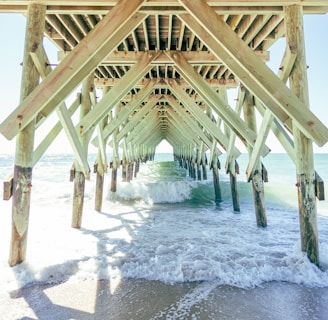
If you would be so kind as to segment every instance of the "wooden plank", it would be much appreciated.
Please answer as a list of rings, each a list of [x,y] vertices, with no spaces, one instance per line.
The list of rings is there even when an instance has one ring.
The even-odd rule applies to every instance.
[[[324,183],[323,179],[321,178],[317,172],[315,172],[315,193],[318,200],[321,201],[325,200],[325,196]]]
[[[246,176],[248,180],[250,180],[254,171],[255,165],[259,159],[260,155],[260,149],[265,142],[269,133],[271,126],[272,128],[272,123],[274,119],[274,116],[271,111],[267,108],[264,113],[263,118],[256,142],[252,151],[248,165],[246,171]],[[285,83],[288,79],[295,62],[296,58],[296,53],[290,50],[289,46],[287,46],[282,60],[281,67],[279,68],[278,77]]]
[[[87,155],[83,146],[82,145],[78,135],[73,124],[69,113],[65,106],[62,105],[56,109],[58,116],[67,136],[78,162],[81,167],[83,172],[86,179],[90,179],[90,170],[87,158]]]
[[[235,145],[236,136],[235,132],[231,130],[229,138],[229,142],[227,150],[227,155],[225,167],[227,173],[230,171],[234,171],[235,162],[235,158],[233,154],[232,149]],[[238,93],[236,106],[235,107],[235,111],[238,116],[240,115],[245,96],[245,90],[240,87],[239,88]]]
[[[13,173],[10,173],[5,179],[3,182],[3,200],[8,200],[12,197],[13,189]]]
[[[294,122],[305,135],[317,143],[318,146],[323,146],[328,140],[328,128],[309,110],[305,107],[303,102],[285,86],[285,84],[262,62],[256,56],[252,51],[210,7],[202,0],[193,1],[179,0],[192,15],[179,15],[179,18],[195,32],[199,37],[227,66],[253,93],[256,96],[269,108],[283,124],[293,119]],[[300,113],[299,109],[304,106],[304,112]]]
[[[48,6],[48,10],[51,11],[63,13],[67,10],[71,10],[75,12],[75,10],[82,10],[83,13],[87,13],[90,10],[97,13],[97,7],[100,7],[101,13],[106,9],[107,11],[118,4],[119,0],[113,0],[109,1],[105,0],[81,0],[78,2],[75,0],[45,0],[39,2]],[[273,0],[275,1],[265,0],[206,0],[206,3],[210,6],[214,7],[219,6],[226,7],[232,10],[234,6],[248,8],[254,6],[259,6],[264,8],[275,6],[285,6],[294,4],[304,6],[326,6],[326,0]],[[159,10],[159,7],[166,6],[179,10],[180,4],[179,0],[149,0],[142,5],[142,10]],[[10,10],[10,8],[14,9],[15,5],[22,8],[20,9],[26,11],[26,7],[32,0],[1,0],[0,5],[4,7],[3,10]]]
[[[170,54],[171,59],[176,62],[176,68],[180,74],[184,76],[191,85],[211,108],[215,111],[224,122],[243,139],[246,139],[249,144],[254,145],[254,141],[256,140],[256,134],[250,130],[247,126],[237,114],[233,111],[231,107],[222,100],[211,87],[209,87],[202,77],[198,74],[192,66],[184,59],[182,55],[176,53],[171,56]],[[268,155],[269,150],[265,145],[261,152],[264,157],[267,153]],[[225,144],[225,148],[226,150],[229,144]]]
[[[42,79],[45,79],[47,75],[51,73],[52,69],[51,69],[49,60],[43,46],[39,46],[32,49],[34,50],[30,52],[30,55],[34,63],[34,64],[38,71]]]
[[[63,126],[74,151],[76,155],[78,162],[82,168],[86,178],[90,178],[89,173],[90,171],[87,159],[87,153],[83,151],[84,147],[82,145],[80,140],[74,130],[73,122],[69,119],[73,112],[67,112],[66,105],[63,101],[58,108],[57,113],[60,119],[61,125],[57,124],[51,131],[39,146],[36,153],[34,155],[34,162],[36,162],[58,134]],[[42,79],[44,79],[50,74],[52,70],[47,64],[48,58],[42,47],[42,49],[36,50],[34,52],[30,52],[31,57]],[[75,105],[78,106],[77,102]]]
[[[135,52],[123,52],[117,51],[113,52],[104,59],[102,63],[104,65],[134,65],[144,55],[148,53],[155,53],[155,51],[150,50],[146,52],[141,51]],[[224,65],[220,60],[218,60],[217,56],[208,51],[191,51],[185,52],[181,51],[181,53],[188,62],[193,65],[195,64],[200,65]],[[154,65],[164,65],[162,64],[171,65],[175,64],[168,58],[166,54],[163,52],[151,63]],[[270,55],[269,51],[260,51],[253,51],[258,56],[264,61],[270,61]],[[67,53],[61,52],[60,55],[63,58]],[[176,51],[170,50],[172,54]]]
[[[104,127],[107,121],[106,120],[99,122],[96,126],[96,130],[97,134],[96,138],[98,143],[97,144],[99,153],[98,156],[98,161],[102,164],[100,167],[99,172],[97,169],[98,174],[103,172],[103,165],[107,163],[106,147],[106,143],[104,142],[108,139],[105,138],[103,133]],[[90,91],[90,98],[92,106],[93,106],[94,108],[97,103],[95,88],[94,89],[91,93]],[[101,184],[101,181],[99,183],[99,188]],[[102,179],[99,177],[100,181]]]
[[[285,129],[276,118],[275,118],[271,124],[271,129],[273,133],[274,133],[278,140],[281,144],[292,161],[295,163],[295,156],[294,143],[290,136]],[[255,104],[258,110],[263,117],[266,111],[266,110],[261,102],[256,98],[255,99]]]
[[[222,15],[238,15],[242,14],[246,15],[263,14],[282,14],[285,3],[276,4],[276,1],[271,5],[267,3],[263,6],[263,2],[259,0],[259,3],[246,1],[240,5],[226,1],[224,2],[220,2],[220,5],[215,5],[216,2],[209,2],[217,14]],[[66,4],[62,2],[60,5],[47,5],[47,13],[50,14],[99,15],[105,15],[113,8],[107,2],[97,5],[97,2],[94,2],[90,5],[78,3],[74,0],[68,0],[75,2]],[[145,3],[138,11],[145,14],[160,14],[158,15],[169,14],[176,15],[185,12],[184,8],[176,2],[173,6],[165,0],[161,1],[156,0],[154,1]],[[305,2],[302,3],[304,12],[308,14],[323,14],[328,12],[328,5],[318,5]],[[10,4],[5,0],[1,0],[5,2],[5,4],[0,6],[0,12],[21,13],[25,13],[27,9],[26,5],[19,4],[15,5],[10,2]],[[146,40],[147,48],[149,48],[149,44]],[[163,6],[159,6],[160,2],[164,4]],[[18,3],[21,0],[17,0]],[[245,5],[245,2],[249,4]]]
[[[230,88],[234,88],[238,86],[238,83],[236,79],[226,79],[223,81],[220,79],[207,79],[205,80],[211,87],[216,88],[225,87]],[[105,87],[112,87],[116,85],[120,80],[121,79],[113,78],[97,78],[94,83],[96,87],[100,88]],[[157,80],[157,87],[161,87],[164,89],[166,85],[165,82],[169,79],[167,78],[162,78],[160,79],[156,78],[152,78],[154,81]],[[137,88],[142,88],[144,85],[144,79],[142,79],[136,83],[134,87]],[[180,79],[181,83],[181,85],[185,87],[185,88],[189,88],[191,87],[188,82],[187,83],[184,79]]]
[[[95,27],[72,51],[31,94],[28,95],[21,103],[4,121],[0,126],[0,132],[8,139],[12,139],[21,130],[32,121],[37,113],[47,106],[53,109],[68,96],[81,80],[91,73],[106,56],[110,52],[114,50],[123,38],[124,38],[147,17],[142,14],[134,14],[145,0],[138,0],[132,1],[126,0],[121,0]]]
[[[55,139],[61,131],[63,129],[62,125],[60,121],[58,121],[45,137],[39,144],[35,150],[34,149],[33,162],[33,166],[35,165],[46,151],[50,145]],[[69,108],[68,112],[71,117],[75,112],[79,106],[80,104],[81,99],[80,98],[80,94],[78,94],[77,97]]]

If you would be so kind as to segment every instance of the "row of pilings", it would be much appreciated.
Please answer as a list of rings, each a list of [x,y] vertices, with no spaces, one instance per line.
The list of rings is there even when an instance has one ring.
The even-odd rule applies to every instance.
[[[215,197],[214,199],[215,203],[219,204],[222,200],[222,195],[220,183],[219,171],[221,168],[221,164],[218,156],[215,154],[211,158],[209,163],[205,152],[202,157],[197,157],[174,154],[174,159],[178,162],[180,167],[186,169],[188,173],[190,178],[194,180],[207,180],[207,170],[206,168],[209,164],[209,168],[212,172],[214,192]],[[230,185],[233,210],[236,214],[240,212],[240,205],[238,189],[237,178],[237,174],[239,174],[239,166],[236,160],[233,160],[233,164],[229,166],[226,171],[230,178]],[[261,227],[266,227],[266,224],[257,224]]]

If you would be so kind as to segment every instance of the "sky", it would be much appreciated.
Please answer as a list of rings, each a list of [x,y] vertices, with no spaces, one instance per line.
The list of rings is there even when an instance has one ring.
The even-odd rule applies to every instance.
[[[0,124],[18,106],[19,102],[21,76],[25,30],[25,17],[20,14],[0,14],[0,39],[1,43],[0,60]],[[306,57],[308,68],[308,75],[310,102],[311,111],[328,127],[328,102],[326,96],[328,89],[328,83],[327,79],[328,71],[328,61],[327,57],[328,47],[328,37],[326,31],[328,28],[328,14],[324,15],[304,15],[304,21]],[[268,64],[273,71],[277,72],[285,47],[285,39],[280,39],[270,50],[270,61]],[[63,132],[46,152],[50,153],[71,152],[68,141]],[[15,140],[9,141],[0,133],[0,154],[15,153]],[[51,63],[57,63],[57,50],[47,38],[43,43]],[[284,152],[284,150],[272,134],[268,137],[267,144],[273,152]],[[228,92],[230,106],[234,108],[236,95],[235,91]],[[157,152],[171,152],[170,146],[164,142],[157,150]],[[314,152],[319,152],[328,153],[328,143],[320,148],[314,144]],[[56,115],[52,115],[52,120],[46,122],[48,127],[57,121]],[[43,134],[39,134],[37,130],[35,145],[42,139]],[[239,146],[242,152],[246,152],[240,143]],[[95,150],[91,148],[91,152]]]

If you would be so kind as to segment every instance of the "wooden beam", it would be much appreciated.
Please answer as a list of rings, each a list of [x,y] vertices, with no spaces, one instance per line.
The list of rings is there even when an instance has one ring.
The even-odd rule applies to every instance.
[[[206,135],[199,133],[199,128],[198,129],[194,122],[193,127],[192,127],[186,122],[183,119],[180,115],[179,113],[178,117],[175,112],[172,110],[168,109],[167,112],[169,116],[168,118],[170,123],[171,121],[174,125],[171,129],[177,132],[179,131],[182,135],[182,137],[187,137],[186,141],[190,143],[193,141],[197,146],[200,146],[203,139],[199,137],[199,134],[203,137]],[[206,139],[204,140],[208,143],[209,139],[204,138]]]
[[[180,117],[180,121],[184,121],[189,127],[190,129],[188,130],[194,131],[199,137],[207,146],[209,148],[211,147],[213,138],[211,136],[211,141],[199,127],[196,122],[195,119],[190,112],[186,113],[188,112],[182,110],[182,106],[180,106],[179,102],[175,100],[172,96],[167,96],[166,100],[167,100],[174,110],[178,115]]]
[[[264,63],[260,61],[253,52],[231,29],[225,22],[221,20],[213,10],[208,6],[204,0],[199,0],[191,2],[186,0],[179,0],[191,14],[179,15],[180,19],[194,31],[199,37],[227,66],[241,81],[256,96],[269,108],[283,124],[293,119],[293,123],[308,137],[317,143],[318,146],[323,146],[328,140],[328,128],[310,111],[305,107],[303,102],[292,92],[285,85]],[[304,112],[300,113],[299,109],[304,106]]]
[[[81,120],[77,126],[77,128],[82,128],[82,135],[86,133],[90,128],[90,127],[95,125],[124,97],[134,86],[152,67],[150,63],[160,53],[153,55],[144,55],[140,61],[132,67],[118,83],[106,94],[94,108],[90,113],[89,113]],[[145,83],[152,81],[150,80],[146,80]]]
[[[208,84],[210,86],[216,88],[225,87],[229,88],[233,88],[238,86],[238,83],[236,79],[204,79]],[[94,83],[96,87],[100,88],[107,87],[112,87],[116,85],[120,80],[121,79],[113,78],[96,78]],[[168,78],[153,78],[151,79],[155,81],[157,79],[157,85],[155,85],[159,88],[163,88],[167,87],[165,81],[169,79]],[[144,79],[140,79],[135,85],[134,88],[142,88],[144,85]],[[191,88],[190,84],[183,79],[180,79],[180,84],[186,88]],[[164,80],[162,81],[159,80]]]
[[[227,155],[225,167],[227,172],[231,171],[229,170],[234,170],[235,163],[235,159],[234,155],[232,151],[235,144],[236,136],[235,132],[231,130],[229,137],[229,142],[227,150]],[[245,96],[245,92],[244,88],[239,87],[237,101],[235,108],[235,111],[238,116],[240,115]],[[231,169],[230,166],[234,166]]]
[[[62,105],[56,109],[57,114],[63,127],[67,137],[70,143],[75,155],[78,162],[81,167],[83,172],[86,179],[90,179],[90,170],[85,150],[82,145],[78,135],[76,131],[70,115],[67,109],[64,105]]]
[[[5,179],[3,182],[3,200],[8,200],[12,197],[13,191],[13,173],[10,173]]]
[[[255,144],[251,154],[250,158],[246,171],[246,176],[248,181],[250,181],[253,175],[255,167],[257,164],[259,160],[260,156],[260,150],[264,144],[265,142],[271,127],[271,124],[274,118],[274,116],[271,112],[271,111],[267,109],[264,116],[258,133],[258,137]]]
[[[186,122],[180,121],[183,119],[179,116],[176,116],[174,111],[172,110],[168,110],[168,114],[170,115],[170,120],[172,123],[172,125],[169,131],[172,135],[176,137],[181,137],[178,139],[182,141],[180,142],[184,144],[190,144],[192,140],[195,144],[200,145],[200,143],[199,139],[194,132],[194,130],[191,130],[190,126],[185,123]]]
[[[249,181],[254,173],[255,166],[259,159],[260,155],[260,150],[263,144],[265,143],[274,119],[274,116],[271,111],[267,108],[264,113],[262,122],[256,142],[252,151],[248,165],[246,171],[246,176]],[[296,53],[292,53],[288,46],[285,51],[281,65],[280,69],[279,67],[278,77],[285,83],[289,77],[290,74],[295,62],[296,58]]]
[[[175,95],[183,104],[187,110],[191,112],[196,119],[206,127],[206,128],[222,147],[226,150],[228,143],[228,139],[215,125],[200,109],[184,90],[180,87],[177,81],[171,80],[169,84],[172,90]],[[235,147],[234,150],[234,154],[237,159],[241,152]]]
[[[315,172],[315,191],[316,197],[317,197],[319,201],[321,201],[325,200],[325,196],[324,183],[323,179],[319,176],[317,172]]]
[[[109,122],[109,123],[104,129],[104,136],[107,137],[113,133],[129,116],[131,114],[139,107],[144,100],[146,100],[153,90],[156,83],[156,81],[154,81],[150,80],[133,98],[129,103],[122,108],[116,117],[116,118]]]
[[[174,53],[173,56],[170,56],[172,60],[176,62],[176,68],[180,74],[182,74],[185,78],[204,100],[219,116],[233,131],[237,133],[240,138],[245,140],[252,145],[254,145],[256,138],[256,134],[250,130],[247,126],[242,120],[232,109],[228,104],[224,102],[214,90],[208,86],[204,80],[184,58],[178,53]],[[269,153],[269,149],[265,145],[262,150],[262,154],[265,156]],[[224,148],[227,149],[228,145],[229,144],[225,144]]]
[[[154,96],[150,98],[145,106],[144,106],[134,115],[131,118],[124,126],[117,136],[117,142],[118,142],[134,128],[139,122],[144,121],[142,120],[145,116],[146,118],[147,113],[151,111],[157,103],[158,102],[158,98],[154,95]]]
[[[147,138],[149,136],[149,132],[155,132],[158,126],[159,128],[160,124],[157,120],[157,116],[158,110],[154,109],[148,114],[147,115],[147,119],[146,123],[142,122],[138,124],[138,126],[134,129],[133,133],[128,135],[125,140],[127,144],[128,143],[142,144]]]
[[[106,138],[104,137],[103,130],[107,122],[106,117],[96,125],[96,130],[97,134],[96,138],[98,142],[97,147],[98,145],[98,152],[99,150],[98,159],[99,163],[101,164],[99,170],[97,170],[97,172],[102,174],[104,171],[104,165],[107,164],[106,145]],[[97,103],[97,99],[95,89],[94,87],[94,91],[90,92],[90,97],[91,103],[94,108]]]
[[[313,10],[319,10],[322,6],[327,11],[327,4],[325,0],[298,0],[294,1],[290,0],[278,0],[274,1],[266,0],[253,0],[249,1],[237,0],[221,0],[214,1],[210,0],[206,0],[207,4],[222,14],[234,14],[246,11],[247,12],[256,12],[263,11],[274,14],[283,12],[283,6],[294,4],[304,6],[306,11],[308,7]],[[67,13],[67,11],[76,14],[105,14],[115,6],[116,6],[119,0],[114,1],[100,0],[102,1],[82,0],[76,3],[76,0],[69,0],[65,1],[61,0],[47,0],[38,2],[47,5],[47,13]],[[155,0],[145,2],[140,9],[142,11],[148,13],[154,13],[163,14],[163,11],[168,14],[175,14],[184,10],[183,9],[178,0]],[[25,12],[28,4],[32,1],[29,0],[0,0],[0,11],[9,12]]]
[[[7,139],[11,139],[16,136],[18,132],[24,128],[34,119],[36,114],[46,107],[53,109],[68,96],[81,80],[91,73],[106,56],[110,52],[114,50],[120,42],[122,38],[124,38],[147,17],[142,14],[134,14],[145,0],[128,1],[130,0],[121,0],[96,26],[72,51],[35,90],[24,99],[21,103],[8,117],[0,126],[0,131]]]
[[[34,151],[33,162],[33,166],[35,165],[46,151],[50,145],[55,139],[61,131],[64,128],[59,120],[54,126],[45,137],[39,144],[37,148]],[[81,100],[80,99],[80,94],[78,94],[77,97],[69,108],[68,111],[69,115],[72,116],[78,108],[80,105]],[[65,105],[62,106],[65,107]]]
[[[77,138],[77,135],[71,132],[68,126],[73,126],[72,122],[68,119],[64,120],[65,116],[69,118],[80,104],[80,99],[77,99],[73,105],[67,113],[66,105],[63,101],[58,108],[57,112],[60,116],[61,121],[54,127],[38,147],[34,153],[34,164],[37,162],[64,126],[64,128],[66,133],[71,144],[75,143],[79,144],[73,148],[74,152],[77,152],[76,155],[79,162],[82,168],[84,168],[84,174],[89,171],[89,167],[87,164],[86,156],[83,156],[82,147],[80,142]],[[30,51],[30,55],[36,68],[38,71],[42,79],[45,79],[52,71],[48,63],[48,59],[46,54],[42,46],[31,52]],[[88,177],[88,174],[85,176]]]
[[[125,66],[134,65],[144,55],[151,53],[155,54],[157,51],[148,50],[147,52],[140,51],[136,52],[126,51],[114,51],[109,55],[102,61],[101,65],[121,65]],[[191,51],[185,52],[181,51],[181,53],[188,62],[193,65],[223,65],[222,61],[218,60],[217,56],[209,51]],[[164,64],[171,65],[174,63],[167,56],[163,50],[160,55],[151,63],[154,65],[162,65]],[[268,51],[258,50],[253,52],[258,56],[264,61],[270,61],[270,52]],[[60,51],[59,54],[59,60],[63,59],[70,51],[66,52]],[[172,55],[175,51],[173,50],[165,50],[172,52]]]

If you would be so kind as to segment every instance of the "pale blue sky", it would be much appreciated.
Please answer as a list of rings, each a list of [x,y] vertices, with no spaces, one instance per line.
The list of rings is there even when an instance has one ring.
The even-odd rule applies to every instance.
[[[21,64],[23,57],[23,52],[25,29],[25,16],[18,14],[0,14],[0,39],[1,43],[0,64],[0,123],[16,108],[19,102],[21,75]],[[328,15],[305,15],[304,20],[305,28],[306,56],[308,68],[308,75],[311,110],[319,117],[324,124],[328,127],[328,101],[326,97],[328,90],[328,60],[327,56],[328,48],[328,38],[327,34],[328,26]],[[271,50],[271,60],[269,64],[273,71],[277,71],[281,60],[285,45],[285,40],[281,39]],[[0,133],[0,153],[14,153],[15,147],[15,141],[7,141]],[[60,138],[49,151],[55,152],[61,150],[63,143],[68,146],[66,151],[70,151],[65,135],[61,135]],[[57,63],[56,51],[47,39],[45,45],[51,63]],[[271,134],[266,144],[271,148],[272,152],[283,152],[282,148],[272,136]],[[315,148],[315,152],[323,152],[328,153],[328,143],[323,147],[319,148],[314,144]],[[231,106],[234,107],[234,101],[231,101]]]

